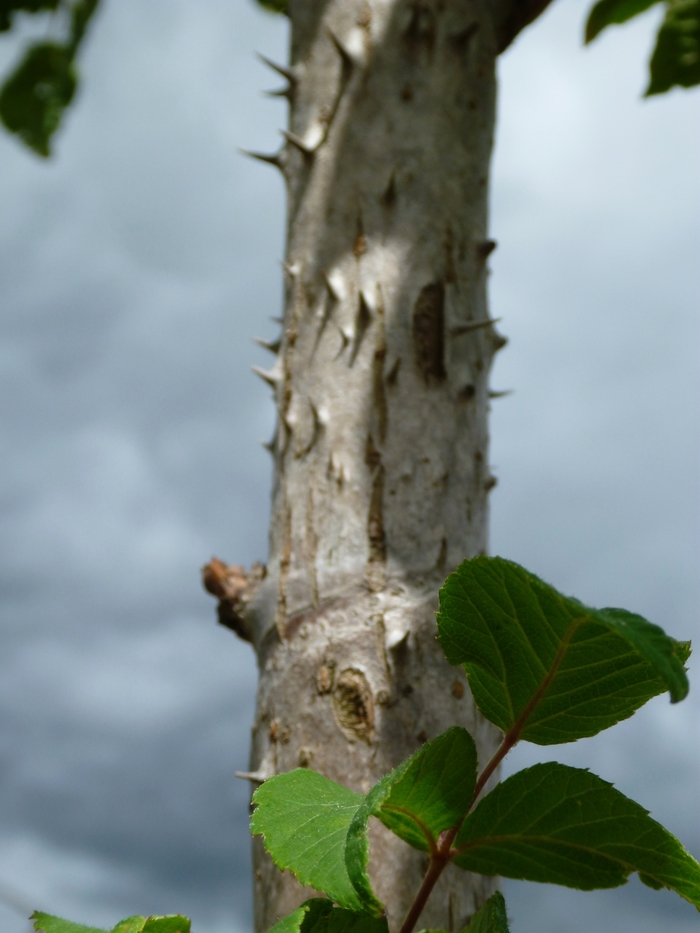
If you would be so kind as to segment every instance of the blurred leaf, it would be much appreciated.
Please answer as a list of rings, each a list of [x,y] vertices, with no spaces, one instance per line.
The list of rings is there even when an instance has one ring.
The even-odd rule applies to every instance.
[[[56,10],[61,0],[0,0],[0,32],[6,31],[11,28],[13,15],[17,12],[25,12],[33,14],[44,11],[51,11]]]
[[[254,811],[251,820],[251,833],[263,835],[265,847],[280,870],[290,869],[300,882],[326,894],[343,908],[359,909],[362,905],[349,878],[345,863],[345,845],[348,828],[358,808],[363,803],[363,797],[311,770],[298,769],[269,779],[256,790],[253,796]]]
[[[190,933],[191,924],[189,918],[181,915],[167,915],[165,916],[152,916],[147,918],[142,928],[142,933]]]
[[[500,891],[491,896],[473,916],[468,924],[460,933],[509,933],[507,921],[505,901]],[[424,930],[420,933],[445,933],[445,931],[433,930]]]
[[[674,702],[685,698],[689,686],[683,665],[689,654],[689,644],[677,642],[644,618],[620,609],[595,610],[561,594],[519,565],[499,558],[478,557],[465,562],[449,577],[440,592],[439,640],[450,663],[464,665],[475,701],[484,715],[515,740],[521,739],[543,745],[567,742],[595,734],[628,717],[650,699],[668,689]]]
[[[465,929],[465,933],[509,933],[505,901],[501,892],[497,892],[486,901],[479,911],[474,914],[469,924]]]
[[[585,42],[589,43],[607,26],[615,24],[622,24],[635,16],[644,12],[661,0],[599,0],[590,11],[585,30]]]
[[[667,4],[666,15],[658,33],[656,46],[650,64],[650,83],[645,96],[663,93],[675,86],[688,88],[700,84],[700,0],[671,0]]]
[[[288,10],[288,0],[257,0],[258,4],[268,11],[275,13],[287,14]]]
[[[29,919],[34,921],[34,929],[46,933],[107,933],[107,931],[74,923],[60,918],[37,911],[35,911]]]
[[[97,8],[98,0],[79,0],[71,5],[71,29],[68,43],[44,42],[31,46],[18,66],[5,82],[0,91],[0,118],[8,130],[18,135],[30,148],[43,157],[49,157],[51,139],[75,93],[77,85],[77,76],[74,59],[88,23]]]
[[[271,928],[270,933],[388,933],[386,918],[373,918],[364,913],[333,907],[332,902],[324,898],[313,898],[302,904],[300,908],[281,920]]]
[[[79,0],[71,7],[71,28],[70,47],[73,54],[74,54],[83,38],[88,24],[90,20],[97,8],[99,0]]]
[[[674,890],[700,910],[700,865],[666,829],[652,819],[645,809],[590,772],[552,762],[536,765],[513,775],[488,794],[467,818],[454,843],[460,852],[455,859],[456,865],[473,872],[562,885],[583,890],[616,887],[625,883],[629,875],[636,871],[645,883]]]
[[[74,96],[77,80],[70,55],[65,47],[52,43],[43,43],[30,48],[19,66],[7,80],[0,92],[0,119],[10,131],[20,136],[27,145],[40,155],[46,157],[50,156],[50,138],[59,125],[63,112]]]
[[[110,933],[141,933],[147,917],[135,915],[124,919],[117,924]]]
[[[411,845],[423,851],[430,851],[442,831],[455,825],[467,812],[472,800],[476,779],[477,755],[474,741],[467,731],[460,727],[453,727],[425,745],[405,762],[381,780],[369,793],[357,811],[348,831],[345,858],[349,876],[362,901],[364,909],[378,916],[384,912],[384,906],[374,895],[367,872],[369,853],[367,830],[370,817],[375,815],[391,830]]]

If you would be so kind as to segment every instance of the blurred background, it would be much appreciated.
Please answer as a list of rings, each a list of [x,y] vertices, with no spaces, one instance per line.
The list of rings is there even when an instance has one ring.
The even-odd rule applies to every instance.
[[[82,88],[49,162],[42,162],[0,133],[0,921],[4,933],[27,933],[24,905],[104,927],[131,913],[183,912],[193,917],[195,933],[246,933],[251,921],[247,785],[232,775],[245,766],[257,671],[250,648],[215,624],[214,601],[200,589],[199,567],[213,555],[247,565],[266,556],[270,463],[259,442],[270,437],[274,414],[268,390],[249,370],[268,361],[250,338],[275,334],[269,318],[280,313],[284,207],[282,182],[273,170],[238,156],[237,146],[273,152],[286,116],[281,102],[260,97],[279,82],[254,56],[255,49],[283,62],[288,27],[247,0],[105,0],[84,48]],[[659,8],[582,49],[582,27],[589,0],[557,0],[543,19],[522,35],[500,62],[500,112],[493,180],[492,312],[510,339],[493,372],[492,388],[515,392],[493,403],[491,460],[500,483],[492,495],[492,552],[514,559],[592,605],[619,605],[644,614],[678,637],[700,638],[698,615],[700,262],[700,95],[697,90],[641,100]],[[660,697],[623,726],[569,748],[517,748],[508,770],[550,757],[591,768],[645,805],[700,857],[700,666],[691,660],[691,696],[676,708]],[[514,933],[685,933],[698,928],[696,911],[676,896],[632,883],[613,891],[583,894],[536,885],[505,882]],[[19,53],[17,41],[1,39],[0,67],[5,74]],[[26,36],[46,33],[42,20],[26,26]]]

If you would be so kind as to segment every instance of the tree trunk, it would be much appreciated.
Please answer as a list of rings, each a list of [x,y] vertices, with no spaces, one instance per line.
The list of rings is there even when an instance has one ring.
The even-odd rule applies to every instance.
[[[488,469],[488,375],[494,353],[504,342],[489,319],[486,296],[487,258],[494,245],[487,234],[488,175],[494,128],[496,56],[516,31],[544,5],[543,0],[519,4],[517,25],[510,4],[493,0],[291,0],[290,128],[280,155],[267,158],[282,169],[288,185],[289,216],[283,329],[273,368],[263,376],[273,385],[279,420],[271,446],[275,469],[269,561],[264,579],[251,581],[237,604],[236,628],[254,644],[261,670],[250,767],[259,780],[296,767],[310,767],[362,793],[427,740],[454,724],[463,724],[476,739],[482,766],[494,751],[500,734],[477,714],[462,673],[449,667],[437,645],[434,615],[440,583],[460,561],[487,549],[487,497],[495,482]],[[371,829],[371,874],[393,929],[401,923],[424,873],[427,859],[376,824]],[[420,923],[427,927],[459,930],[493,889],[493,881],[450,868],[443,876]],[[261,933],[300,903],[305,893],[293,878],[276,870],[256,839],[254,847],[256,929]]]

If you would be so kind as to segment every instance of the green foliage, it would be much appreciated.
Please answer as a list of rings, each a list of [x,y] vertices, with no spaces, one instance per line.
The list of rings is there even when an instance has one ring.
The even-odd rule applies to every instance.
[[[590,11],[585,30],[585,42],[589,43],[607,26],[626,22],[635,16],[644,12],[662,0],[599,0]]]
[[[551,762],[537,765],[517,773],[496,787],[466,819],[454,843],[459,853],[454,860],[459,867],[480,873],[557,884],[584,890],[611,888],[624,884],[631,873],[637,871],[642,879],[653,886],[671,888],[700,909],[700,866],[671,834],[651,818],[646,810],[597,776],[587,771]]]
[[[431,742],[426,744],[402,765],[382,779],[367,795],[355,814],[347,833],[345,856],[349,877],[361,899],[363,908],[376,916],[382,916],[384,906],[373,893],[367,872],[369,857],[367,829],[370,816],[376,816],[394,833],[414,847],[427,852],[435,851],[439,834],[453,826],[466,815],[471,804],[476,783],[477,755],[473,739],[464,728],[453,727]]]
[[[281,920],[271,928],[270,933],[388,933],[386,918],[374,918],[365,913],[333,907],[332,902],[324,898],[314,898],[307,901],[299,908]]]
[[[37,911],[31,915],[30,919],[34,921],[34,929],[46,933],[107,933],[107,931],[74,923],[54,916]]]
[[[472,918],[469,924],[464,933],[509,933],[506,911],[505,900],[500,892],[496,892],[493,896],[488,899]]]
[[[88,24],[98,5],[98,0],[77,0],[69,6],[70,18],[70,34],[66,42],[44,42],[33,45],[26,52],[21,62],[0,89],[0,118],[8,130],[16,134],[35,152],[44,157],[49,157],[51,140],[60,123],[66,109],[74,97],[77,85],[75,58]],[[15,3],[0,9],[0,27],[5,23],[10,26],[10,12],[19,9],[35,12],[57,8],[59,4],[52,1],[25,0],[20,7]]]
[[[593,773],[550,762],[515,773],[474,805],[500,761],[520,737],[544,745],[590,736],[629,716],[651,697],[668,690],[674,703],[686,697],[688,686],[684,665],[690,652],[690,644],[676,641],[646,619],[622,609],[592,609],[560,593],[518,565],[498,558],[478,557],[463,563],[448,579],[440,592],[439,639],[449,661],[464,665],[477,705],[505,733],[500,749],[478,776],[475,743],[464,729],[454,727],[437,737],[377,783],[364,798],[310,771],[299,770],[270,779],[255,792],[252,831],[265,835],[265,845],[279,868],[290,868],[301,881],[323,891],[345,911],[332,907],[330,900],[311,900],[273,928],[278,933],[309,933],[339,922],[380,933],[372,924],[383,923],[384,907],[373,892],[367,870],[369,859],[368,822],[374,816],[405,842],[429,854],[429,872],[401,933],[410,933],[439,873],[451,862],[471,872],[559,884],[586,890],[620,886],[635,872],[649,887],[672,889],[700,909],[700,864],[643,808]],[[479,910],[463,933],[508,933],[503,896],[496,894]]]
[[[18,12],[24,12],[34,14],[45,11],[55,11],[58,7],[61,0],[0,0],[0,32],[7,31],[11,28],[14,15]]]
[[[666,14],[658,34],[656,46],[650,64],[650,83],[645,96],[663,93],[675,86],[688,88],[700,84],[700,0],[671,0],[667,4]]]
[[[350,909],[360,909],[361,902],[349,878],[345,863],[345,842],[349,826],[363,800],[361,796],[310,770],[298,769],[270,779],[259,787],[252,798],[256,807],[251,820],[251,833],[263,835],[265,846],[279,868],[291,870],[301,882],[327,894],[340,906]]]
[[[189,919],[180,915],[168,915],[166,916],[133,916],[120,921],[110,933],[190,933],[190,923]],[[34,922],[34,929],[46,933],[108,933],[108,931],[76,924],[66,920],[37,911],[30,917]]]
[[[667,690],[676,703],[689,691],[684,665],[690,653],[690,643],[677,642],[644,618],[622,609],[596,610],[562,594],[517,564],[498,558],[475,557],[450,575],[440,592],[439,638],[449,662],[465,666],[474,698],[484,714],[505,732],[501,746],[479,775],[475,741],[465,729],[455,726],[438,736],[379,781],[364,797],[313,771],[300,769],[268,779],[254,792],[251,832],[262,835],[265,847],[280,870],[290,869],[301,883],[327,895],[310,899],[276,924],[269,933],[389,933],[384,906],[375,895],[369,879],[368,823],[374,816],[403,841],[428,854],[428,871],[400,933],[411,933],[439,875],[452,862],[464,870],[590,890],[618,887],[634,872],[648,887],[671,889],[700,909],[700,864],[644,808],[592,773],[550,761],[518,772],[480,797],[499,764],[520,737],[544,746],[590,736],[631,715],[650,698]],[[508,933],[505,902],[498,892],[483,904],[461,933]],[[189,933],[189,920],[176,916],[126,918],[111,933]],[[50,933],[107,933],[35,913],[35,929]]]
[[[619,609],[595,610],[563,595],[518,565],[499,558],[478,557],[462,564],[447,580],[440,592],[439,640],[450,663],[464,665],[475,701],[484,715],[515,740],[520,738],[543,745],[568,742],[595,734],[624,719],[657,694],[668,690],[674,702],[684,698],[689,687],[683,665],[690,648],[668,637],[663,630],[639,616]]]
[[[666,12],[657,36],[656,44],[650,63],[650,81],[645,97],[666,92],[675,86],[687,88],[700,84],[700,0],[665,0]],[[589,43],[604,29],[610,25],[623,23],[653,6],[661,0],[600,0],[591,9],[585,28],[585,42]]]

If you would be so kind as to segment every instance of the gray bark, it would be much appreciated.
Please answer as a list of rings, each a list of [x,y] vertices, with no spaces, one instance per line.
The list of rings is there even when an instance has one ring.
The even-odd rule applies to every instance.
[[[493,246],[487,232],[488,178],[494,126],[496,56],[542,1],[519,5],[520,26],[513,26],[513,3],[474,0],[291,0],[290,128],[276,162],[287,179],[289,215],[283,331],[273,367],[263,376],[272,384],[279,418],[271,447],[275,470],[269,559],[265,576],[230,577],[229,624],[255,645],[260,674],[250,770],[259,779],[300,766],[310,767],[362,793],[427,740],[458,723],[474,734],[483,766],[496,748],[500,733],[477,715],[462,673],[448,667],[435,640],[437,592],[447,573],[462,560],[487,549],[488,493],[495,483],[488,466],[489,371],[495,351],[504,343],[489,318],[486,296],[487,258]],[[425,858],[378,825],[371,828],[371,874],[393,930],[401,923],[425,871]],[[494,882],[450,868],[443,876],[420,922],[426,927],[459,930],[492,890]],[[256,929],[262,933],[301,902],[305,893],[290,875],[278,873],[256,840],[254,847]]]

